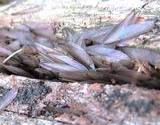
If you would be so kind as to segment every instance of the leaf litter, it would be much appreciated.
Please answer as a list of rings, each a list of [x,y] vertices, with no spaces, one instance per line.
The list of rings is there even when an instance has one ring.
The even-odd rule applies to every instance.
[[[153,88],[160,89],[159,80],[160,82],[160,52],[152,49],[132,46],[132,47],[125,45],[121,46],[122,44],[131,40],[136,39],[140,36],[152,31],[154,29],[157,19],[147,19],[139,20],[139,13],[134,9],[124,20],[117,24],[113,26],[109,26],[89,28],[78,32],[68,27],[63,28],[61,38],[56,33],[55,27],[51,24],[31,22],[23,24],[15,24],[11,27],[5,27],[0,29],[0,39],[1,37],[0,46],[0,71],[4,73],[14,74],[33,78],[44,79],[49,79],[63,81],[104,81],[112,84],[112,80],[117,81],[113,83],[119,84],[130,83],[142,86]],[[17,91],[11,89],[1,98],[0,103],[1,109],[7,106],[17,95]]]

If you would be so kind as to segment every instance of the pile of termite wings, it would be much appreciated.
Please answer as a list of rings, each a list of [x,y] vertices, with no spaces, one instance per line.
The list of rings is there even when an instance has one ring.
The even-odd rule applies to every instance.
[[[135,83],[138,85],[143,85],[156,88],[160,88],[159,80],[160,56],[160,52],[147,48],[138,48],[134,46],[127,46],[130,41],[135,41],[145,34],[151,32],[154,28],[156,23],[156,19],[147,19],[140,17],[137,11],[133,10],[125,19],[118,24],[114,26],[106,26],[100,27],[90,28],[77,32],[69,28],[63,28],[62,33],[62,37],[57,36],[55,29],[54,24],[44,23],[29,22],[29,23],[14,24],[8,27],[4,27],[0,29],[0,56],[1,62],[0,66],[1,72],[10,74],[14,74],[33,78],[52,79],[57,79],[67,81],[103,81],[115,84],[117,83],[121,84],[126,83]]]

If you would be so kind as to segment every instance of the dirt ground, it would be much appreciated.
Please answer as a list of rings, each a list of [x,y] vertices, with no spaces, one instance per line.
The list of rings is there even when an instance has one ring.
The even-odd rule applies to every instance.
[[[125,0],[121,0],[123,1],[117,0],[88,0],[87,2],[84,0],[60,0],[62,1],[56,0],[18,0],[15,2],[11,3],[8,5],[1,6],[0,11],[1,9],[1,16],[3,16],[6,18],[13,19],[13,21],[47,21],[52,22],[54,21],[61,22],[61,25],[75,27],[79,28],[95,26],[96,25],[102,25],[110,22],[114,23],[122,19],[133,9],[140,9],[145,3],[149,3],[142,11],[142,15],[149,16],[155,16],[159,17],[159,13],[160,1],[156,0],[157,1],[150,0],[149,2],[146,0],[131,0],[133,1]]]
[[[7,76],[0,73],[0,92],[2,93],[9,90],[13,86],[12,82],[16,83],[19,90],[16,98],[11,105],[8,106],[5,110],[0,113],[0,125],[73,125],[130,125],[160,125],[160,90],[149,89],[132,85],[110,85],[106,83],[98,83],[94,82],[90,83],[86,82],[62,83],[62,82],[39,80],[16,76]],[[117,23],[118,21],[122,19],[133,9],[140,9],[145,3],[149,2],[142,11],[142,15],[146,17],[159,17],[160,7],[160,1],[156,0],[79,0],[18,0],[6,5],[1,5],[0,10],[0,26],[8,25],[13,22],[27,22],[29,21],[52,22],[57,24],[57,28],[60,33],[62,28],[68,26],[78,30],[83,28]],[[146,44],[147,46],[159,48],[160,46],[159,42],[160,41]],[[159,35],[157,33],[156,39]]]

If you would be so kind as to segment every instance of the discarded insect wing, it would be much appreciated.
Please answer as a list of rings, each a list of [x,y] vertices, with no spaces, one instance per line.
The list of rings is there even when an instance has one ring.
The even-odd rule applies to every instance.
[[[111,64],[111,61],[109,60],[110,59],[105,56],[99,55],[95,55],[91,56],[91,57],[95,65],[99,68],[109,66],[107,65]]]
[[[19,41],[15,40],[17,41],[12,41],[7,47],[13,51],[15,51],[19,49],[20,49],[21,46]]]
[[[54,30],[55,32],[55,28],[56,27],[52,26],[52,24],[40,22],[31,22],[26,24],[25,25],[29,27],[31,32],[36,35],[42,36],[50,39],[53,40],[55,39]]]
[[[155,25],[155,21],[151,20],[150,21],[146,21],[135,24],[132,24],[125,27],[117,34],[115,35],[117,36],[113,37],[115,39],[109,40],[108,38],[108,41],[112,41],[112,42],[124,40],[130,39],[136,37],[138,37],[140,35],[150,31],[154,26]]]
[[[148,48],[140,48],[128,47],[124,47],[120,49],[130,57],[133,59],[138,59],[144,61],[146,61],[155,66],[159,68],[160,68],[160,53],[154,50],[152,50]]]
[[[50,54],[47,55],[52,58],[54,60],[55,58],[55,61],[59,61],[61,63],[65,63],[71,66],[80,70],[87,70],[87,68],[83,65],[72,58],[68,56],[64,55]]]
[[[36,48],[33,46],[23,46],[23,49],[22,54],[28,54],[29,56],[34,55],[36,55],[38,53]]]
[[[30,55],[20,54],[19,56],[21,60],[22,63],[29,66],[30,67],[38,67],[39,63],[39,62],[38,58],[31,55],[30,57]]]
[[[150,31],[154,26],[155,22],[154,24],[154,21],[146,21],[144,22],[143,22],[135,24],[130,25],[125,28],[124,29],[124,30],[119,36],[118,40],[125,40],[133,38],[145,33]]]
[[[3,56],[8,56],[12,54],[12,51],[6,48],[2,47],[0,47],[0,55]]]
[[[83,38],[81,39],[80,37],[81,35],[82,34],[75,31],[72,29],[65,27],[67,28],[64,28],[62,29],[63,35],[64,36],[66,41],[69,43],[74,43],[82,47],[83,48],[85,48],[85,44]]]
[[[127,14],[127,17],[121,22],[114,27],[109,34],[106,35],[103,41],[105,44],[116,42],[119,40],[119,36],[121,36],[121,35],[124,31],[126,26],[128,26],[130,24],[134,23],[134,21],[136,17],[135,17],[137,13],[133,10],[128,16]]]
[[[2,29],[4,30],[0,30],[0,35],[2,35],[8,37],[12,39],[17,40],[22,44],[24,45],[28,45],[29,43],[29,45],[33,43],[30,41],[34,41],[34,35],[29,32],[19,30],[15,29],[11,29],[7,30],[8,29]]]
[[[31,77],[32,79],[33,76],[29,73],[25,71],[24,70],[14,66],[8,65],[3,65],[4,68],[10,72],[16,74],[17,75]]]
[[[142,41],[139,40],[135,38],[127,40],[123,40],[116,44],[116,47],[123,47],[135,45],[138,43],[138,44],[142,42]],[[107,45],[108,45],[108,44],[107,43]]]
[[[26,32],[30,32],[30,29],[26,24],[20,23],[16,24],[14,24],[14,28],[17,30],[26,31]]]
[[[38,73],[39,78],[48,78],[46,79],[51,78],[55,78],[56,77],[55,74],[50,71],[47,70],[42,68],[37,68],[36,67],[35,72]]]
[[[72,29],[67,27],[66,27],[62,29],[63,36],[64,36],[66,41],[69,42],[76,43],[80,36],[80,34]]]
[[[105,27],[100,27],[90,28],[83,31],[82,32],[79,39],[78,38],[78,43],[82,42],[84,40],[89,40],[93,42],[94,43],[103,43],[103,40],[105,36],[106,35],[112,30],[113,26],[103,26]]]
[[[12,39],[0,34],[0,46],[3,47],[4,47],[10,44],[13,40],[14,39]]]
[[[67,45],[65,46],[70,55],[72,56],[81,63],[85,65],[86,67],[91,69],[95,69],[95,68],[94,64],[92,60],[85,50],[81,47],[73,43],[67,43],[69,44],[65,44]]]
[[[139,12],[137,12],[134,8],[126,17],[121,23],[123,27],[124,25],[124,27],[131,24],[135,24],[137,22],[138,18]]]
[[[62,51],[58,51],[60,50],[50,48],[38,43],[35,43],[35,46],[37,50],[41,53],[46,54],[52,53],[53,54],[62,54]]]
[[[35,38],[35,41],[38,41],[36,42],[50,48],[54,48],[54,43],[48,39],[44,37],[38,36]]]
[[[62,64],[52,63],[46,63],[48,62],[44,63],[43,62],[41,63],[40,64],[41,67],[50,71],[54,73],[62,72],[67,71],[78,71],[80,70],[66,64]]]
[[[3,95],[0,99],[0,110],[2,110],[8,106],[16,97],[18,92],[18,90],[13,88],[13,89],[10,90]]]
[[[101,60],[105,60],[103,61],[110,63],[115,62],[119,62],[125,60],[129,60],[130,58],[124,53],[118,50],[112,49],[113,48],[108,48],[103,45],[95,45],[87,47],[87,52],[91,55],[93,55],[96,59],[96,60],[100,59],[101,61],[99,62],[104,62]],[[98,58],[95,57],[97,56]]]

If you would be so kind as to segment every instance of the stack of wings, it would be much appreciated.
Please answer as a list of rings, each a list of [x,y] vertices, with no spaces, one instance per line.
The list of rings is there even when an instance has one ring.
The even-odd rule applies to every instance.
[[[99,81],[108,82],[113,84],[117,83],[121,84],[126,83],[134,83],[138,85],[144,85],[156,88],[160,88],[159,80],[160,58],[160,54],[158,51],[152,50],[148,48],[139,48],[132,46],[128,46],[127,42],[128,44],[132,39],[132,41],[136,40],[139,36],[152,31],[155,25],[156,20],[152,19],[143,19],[143,20],[139,18],[139,13],[133,10],[125,19],[118,24],[114,26],[106,26],[100,27],[90,28],[77,32],[69,28],[63,28],[62,33],[62,37],[58,37],[55,32],[54,25],[47,23],[40,23],[32,22],[20,24],[15,24],[9,27],[2,27],[0,30],[0,68],[1,72],[9,74],[14,74],[33,78],[48,79],[55,79],[67,81]]]

